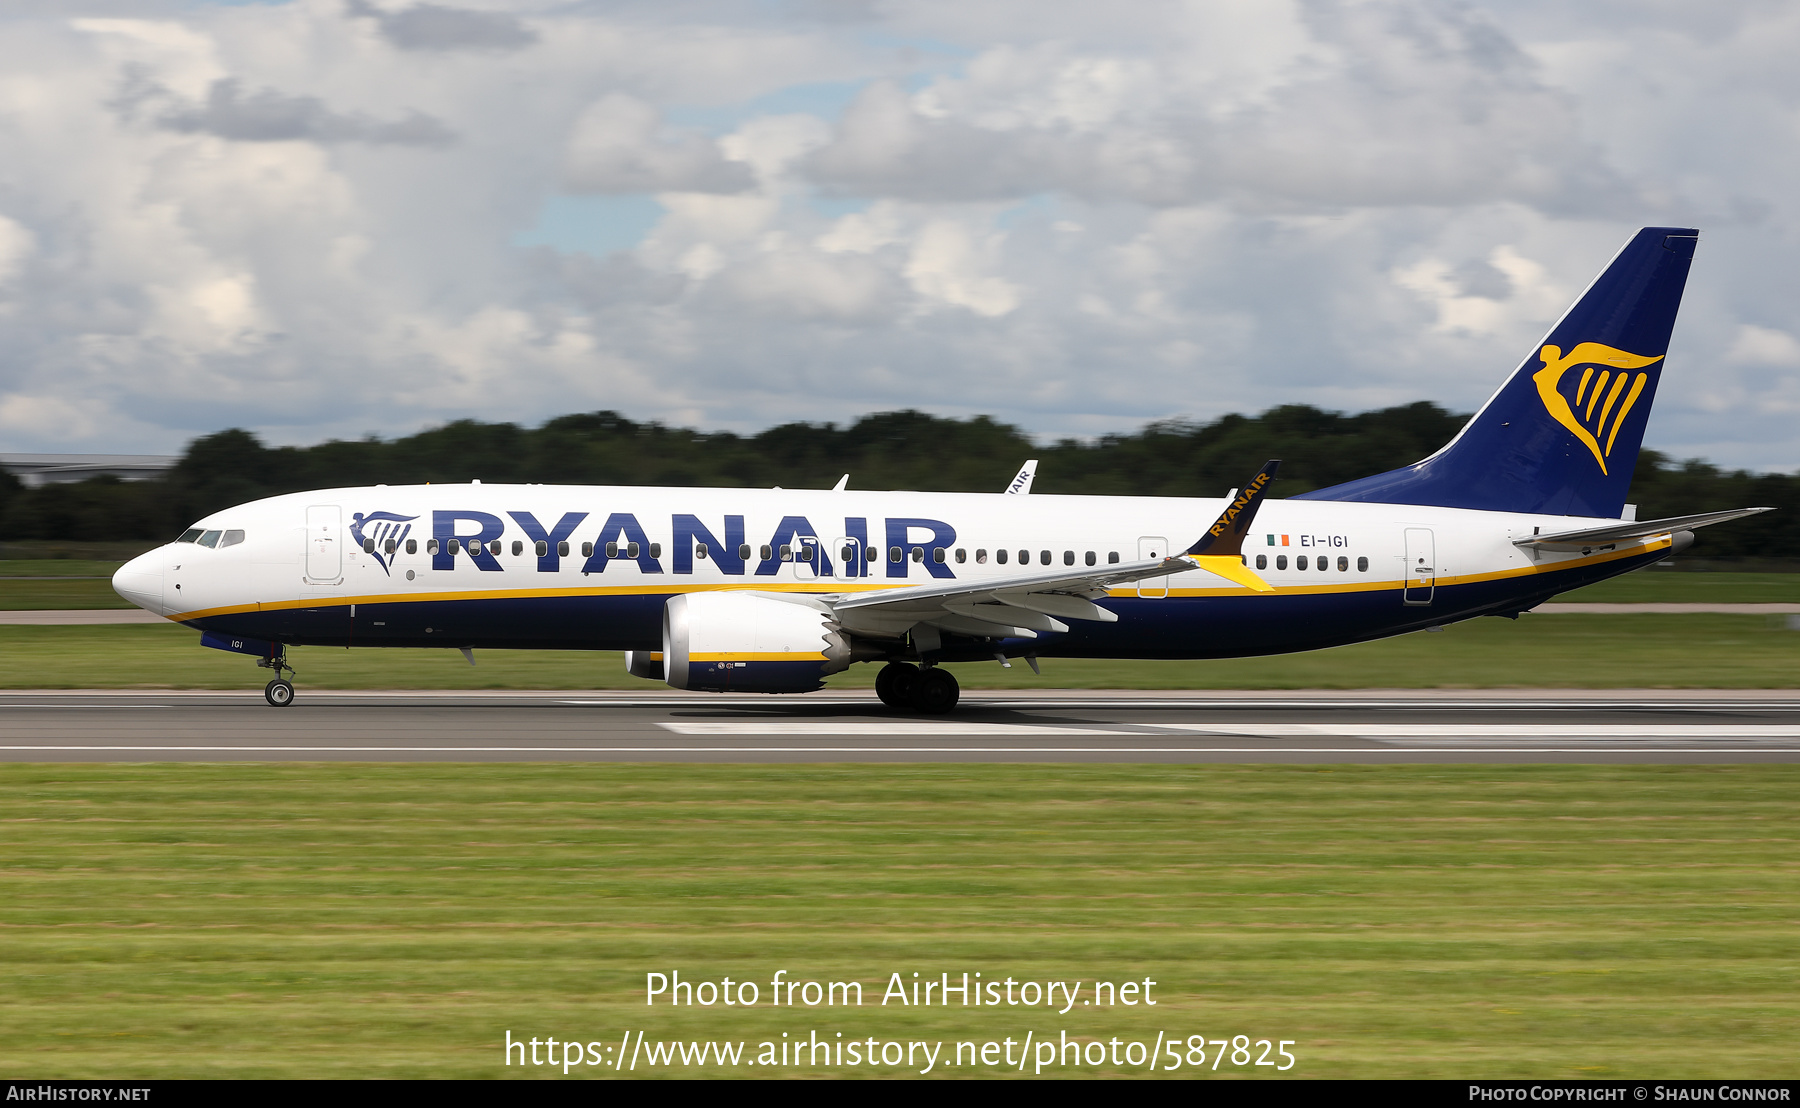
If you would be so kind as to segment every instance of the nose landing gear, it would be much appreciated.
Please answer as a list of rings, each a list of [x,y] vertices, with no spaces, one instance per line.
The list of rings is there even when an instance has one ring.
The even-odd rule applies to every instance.
[[[898,710],[934,714],[949,713],[960,699],[960,687],[954,676],[940,667],[935,666],[922,670],[910,663],[894,662],[885,666],[876,677],[876,693],[883,703]]]
[[[257,664],[260,668],[273,669],[277,675],[265,686],[265,698],[270,705],[276,707],[285,707],[292,704],[295,694],[295,689],[290,677],[298,674],[287,663],[284,649],[278,645],[275,654],[266,658],[259,658]]]

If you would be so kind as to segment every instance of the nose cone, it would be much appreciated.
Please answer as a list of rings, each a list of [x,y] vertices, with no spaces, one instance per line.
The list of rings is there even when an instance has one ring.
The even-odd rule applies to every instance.
[[[112,579],[112,586],[119,595],[134,605],[159,615],[166,615],[163,602],[164,548],[158,548],[128,562],[117,571]]]

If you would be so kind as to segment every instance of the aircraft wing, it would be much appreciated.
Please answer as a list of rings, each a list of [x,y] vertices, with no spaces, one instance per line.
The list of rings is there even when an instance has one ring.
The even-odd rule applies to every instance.
[[[1243,564],[1241,542],[1279,463],[1272,460],[1227,508],[1204,536],[1184,553],[1162,558],[965,581],[959,580],[825,599],[844,628],[874,635],[902,635],[922,625],[943,632],[994,638],[1035,638],[1041,632],[1063,632],[1070,629],[1064,619],[1116,622],[1118,615],[1092,602],[1105,596],[1110,587],[1201,568],[1261,593],[1274,590]]]
[[[1683,531],[1774,510],[1770,507],[1754,507],[1674,517],[1649,521],[1628,521],[1550,534],[1539,534],[1514,540],[1514,546],[1559,551],[1578,551],[1620,542]]]

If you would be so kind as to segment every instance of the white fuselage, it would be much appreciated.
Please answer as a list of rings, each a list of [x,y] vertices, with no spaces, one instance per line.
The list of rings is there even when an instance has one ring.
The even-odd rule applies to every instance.
[[[1167,556],[1189,546],[1226,505],[1226,499],[590,486],[436,484],[337,489],[273,497],[217,512],[195,525],[201,536],[242,533],[240,542],[171,542],[129,563],[115,579],[120,592],[141,607],[194,627],[288,643],[659,650],[660,607],[672,595],[720,589],[830,596]],[[1380,637],[1480,614],[1512,614],[1552,594],[1646,564],[1672,545],[1666,534],[1586,553],[1521,550],[1514,539],[1610,521],[1381,504],[1270,500],[1263,504],[1243,547],[1246,562],[1275,589],[1258,594],[1198,569],[1111,589],[1100,603],[1119,615],[1117,623],[1081,624],[1028,645],[1031,653],[1123,657],[1197,657],[1276,653]]]

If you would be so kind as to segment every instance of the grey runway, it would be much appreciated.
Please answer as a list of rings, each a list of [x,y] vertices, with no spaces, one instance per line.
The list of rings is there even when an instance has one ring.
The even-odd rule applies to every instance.
[[[44,762],[249,761],[403,761],[910,762],[1659,763],[1800,762],[1800,695],[1793,693],[1572,694],[1511,691],[1494,694],[1409,692],[1324,694],[1134,693],[974,693],[949,717],[891,714],[868,693],[791,698],[667,694],[305,692],[292,708],[269,708],[258,693],[92,693],[14,692],[0,694],[0,760]]]

